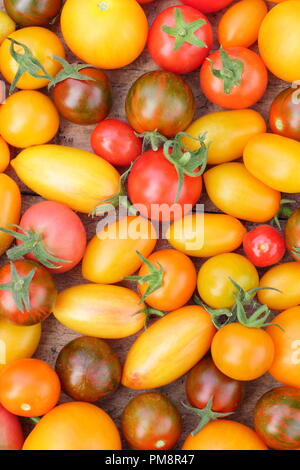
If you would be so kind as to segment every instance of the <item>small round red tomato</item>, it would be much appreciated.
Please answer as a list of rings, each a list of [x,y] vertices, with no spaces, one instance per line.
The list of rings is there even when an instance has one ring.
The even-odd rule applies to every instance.
[[[130,125],[123,121],[116,119],[108,119],[99,123],[91,134],[91,145],[95,153],[114,165],[119,166],[126,166],[131,164],[142,152],[142,141],[135,133],[134,129]]]
[[[285,254],[286,248],[284,239],[280,232],[270,225],[261,225],[247,233],[244,237],[243,244],[244,251],[248,259],[256,266],[261,267],[265,267],[273,265],[279,262]]]
[[[286,224],[285,229],[285,239],[287,247],[292,256],[298,261],[300,260],[300,209],[296,209],[289,218]]]
[[[278,450],[291,450],[299,448],[300,444],[300,390],[296,388],[281,386],[273,389],[264,394],[257,403],[255,410],[254,421],[256,432],[266,444],[270,448]]]
[[[4,318],[17,325],[30,326],[41,322],[51,314],[57,295],[57,290],[53,279],[46,269],[34,262],[26,260],[19,260],[12,263],[4,265],[0,270],[0,307],[1,317]]]
[[[69,78],[55,85],[53,92],[53,96],[55,104],[60,114],[68,120],[76,124],[89,125],[98,123],[107,117],[112,107],[112,89],[109,81],[104,72],[93,68],[84,68],[78,72],[85,77],[91,77],[91,79],[79,79]]]
[[[52,19],[57,16],[62,6],[62,0],[38,0],[40,1],[32,0],[4,0],[4,5],[7,12],[12,19],[18,24],[22,26],[40,26],[49,24]]]
[[[0,450],[21,450],[24,442],[24,437],[22,429],[18,418],[7,410],[0,404]]]
[[[272,103],[269,115],[269,121],[272,132],[279,135],[300,141],[300,102],[299,98],[300,88],[297,89],[290,87],[279,93]]]
[[[219,50],[211,54],[203,64],[200,73],[200,85],[203,92],[207,98],[213,103],[224,108],[235,109],[243,109],[251,106],[261,99],[265,92],[268,82],[268,72],[261,58],[254,52],[244,47],[231,47],[224,49],[220,48]]]
[[[205,13],[215,12],[224,8],[234,1],[232,0],[182,0],[182,3],[197,8],[201,11]]]
[[[149,32],[148,43],[148,50],[154,61],[161,67],[169,71],[176,73],[188,73],[198,68],[209,53],[213,42],[213,34],[212,27],[208,20],[199,10],[186,6],[177,5],[166,9],[157,16]]]
[[[243,394],[243,384],[224,375],[215,365],[211,358],[207,357],[201,361],[188,373],[185,386],[187,397],[191,405],[196,408],[202,409],[206,407],[212,397],[213,398],[212,411],[224,413],[235,411],[241,401]]]
[[[141,394],[133,398],[127,405],[123,411],[121,425],[124,436],[130,447],[136,450],[167,450],[173,448],[180,436],[181,432],[181,418],[179,412],[169,399],[161,394],[153,392]]]
[[[28,417],[42,416],[47,413],[57,404],[60,394],[60,384],[58,376],[52,368],[46,363],[37,359],[19,359],[6,366],[0,376],[0,402],[7,410],[16,415]]]

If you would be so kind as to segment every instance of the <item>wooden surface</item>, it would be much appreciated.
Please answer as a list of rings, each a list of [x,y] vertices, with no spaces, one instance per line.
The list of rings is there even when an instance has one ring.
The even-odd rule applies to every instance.
[[[146,50],[141,57],[131,65],[120,70],[107,72],[113,86],[114,98],[114,104],[110,117],[125,119],[124,105],[127,92],[133,82],[144,73],[158,68],[148,55]],[[53,366],[59,352],[64,345],[79,335],[58,323],[52,315],[43,324],[43,333],[41,343],[35,356],[46,361]],[[244,400],[238,411],[231,418],[252,427],[253,411],[256,402],[262,394],[276,384],[268,374],[260,379],[247,384]],[[70,146],[91,151],[89,137],[93,127],[76,126],[61,118],[60,130],[53,143]],[[159,390],[171,399],[178,407],[182,416],[184,429],[179,445],[196,424],[197,419],[187,413],[180,403],[186,400],[184,390],[185,376],[175,382]],[[123,408],[127,403],[137,392],[121,387],[116,393],[98,403],[118,424]],[[197,102],[197,108],[196,117],[220,109],[207,101],[201,92],[198,82],[198,70],[185,77],[192,88]],[[262,101],[253,107],[267,118],[271,100],[288,85],[270,75],[270,81],[268,89]],[[81,267],[79,266],[69,273],[55,276],[59,291],[71,286],[85,282],[81,275]],[[157,13],[169,6],[175,5],[181,2],[174,0],[158,0],[144,7],[150,24]],[[11,168],[6,172],[13,177],[19,184],[23,195],[23,212],[33,204],[43,199],[34,194],[18,180]],[[110,344],[123,362],[127,352],[135,337],[129,339],[109,341]],[[97,219],[91,219],[86,216],[81,216],[87,230],[89,239],[95,234]],[[219,212],[204,194],[199,202],[205,204],[205,212]],[[209,17],[215,27],[220,16],[219,12]],[[68,53],[69,60],[75,62],[77,58]],[[71,401],[68,397],[62,394],[61,401]],[[166,247],[166,242],[160,242],[157,248]],[[0,265],[5,264],[6,260],[3,255],[0,260]],[[58,25],[52,28],[60,34]],[[214,49],[218,49],[218,44],[215,40]],[[0,0],[0,6],[2,10],[4,1]],[[197,267],[202,263],[195,260]]]

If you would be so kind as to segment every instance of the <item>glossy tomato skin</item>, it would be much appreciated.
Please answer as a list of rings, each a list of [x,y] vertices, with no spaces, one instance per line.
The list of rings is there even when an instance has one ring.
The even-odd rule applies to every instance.
[[[114,165],[119,166],[126,166],[131,164],[142,152],[142,141],[135,133],[133,128],[125,122],[117,119],[106,119],[97,125],[91,135],[91,145],[95,153]]]
[[[201,11],[205,13],[208,13],[215,12],[224,8],[230,4],[234,0],[182,0],[182,4],[183,3],[192,7],[197,8]]]
[[[256,404],[254,419],[255,428],[257,433],[270,449],[283,450],[290,450],[297,449],[300,444],[300,433],[299,429],[300,411],[300,390],[295,388],[282,386],[273,389],[264,394]]]
[[[299,94],[299,90],[291,87],[280,92],[274,100],[270,108],[269,119],[270,126],[273,133],[300,141],[300,113]]]
[[[167,137],[171,137],[187,128],[193,119],[195,112],[195,100],[191,88],[181,77],[169,72],[159,70],[143,74],[132,86],[127,95],[125,107],[127,119],[133,128],[139,133],[157,130]]]
[[[166,221],[180,218],[186,213],[190,211],[200,198],[202,191],[202,176],[192,177],[184,175],[184,180],[178,203],[174,204],[178,187],[178,174],[173,164],[168,161],[164,155],[163,147],[156,151],[150,150],[144,153],[135,163],[128,178],[128,194],[131,201],[138,209],[143,216],[153,220],[157,220]]]
[[[22,429],[18,418],[7,410],[0,404],[0,427],[1,431],[0,436],[0,450],[21,450],[24,442],[24,437]]]
[[[168,8],[164,10],[157,16],[152,25],[149,32],[148,43],[148,50],[154,61],[162,68],[171,72],[181,74],[185,74],[197,69],[208,55],[213,43],[213,34],[212,27],[207,18],[197,10],[188,6],[178,6]],[[175,17],[175,10],[181,11],[184,21],[188,24],[201,19],[205,22],[193,35],[205,43],[202,47],[196,46],[186,42],[177,50],[174,48],[176,39],[172,36],[161,29],[165,26],[174,28],[176,24]]]
[[[69,78],[57,84],[53,90],[53,97],[55,105],[62,116],[68,120],[76,124],[87,125],[95,124],[106,118],[110,111],[112,106],[112,90],[110,82],[104,72],[96,69],[88,67],[80,70],[80,74],[93,78],[90,80],[82,80]]]
[[[0,173],[4,172],[8,166],[9,165],[10,157],[10,150],[8,145],[2,137],[0,137]]]
[[[112,393],[118,388],[121,378],[121,365],[117,356],[106,342],[98,338],[86,337],[80,337],[65,345],[59,354],[56,363],[56,371],[60,379],[63,391],[76,401],[95,402]]]
[[[203,92],[207,98],[213,103],[224,108],[235,109],[242,109],[250,107],[260,100],[264,94],[268,83],[268,75],[266,67],[260,57],[253,51],[243,47],[231,47],[225,49],[231,60],[236,58],[244,63],[244,69],[241,80],[241,84],[233,86],[229,94],[224,93],[224,81],[213,75],[211,70],[212,64],[207,59],[203,64],[200,73],[200,85]],[[220,69],[223,67],[220,55],[220,49],[210,55],[209,59],[213,61],[213,68]]]
[[[11,18],[13,18],[16,23],[22,26],[38,26],[47,25],[59,12],[62,6],[62,0],[42,0],[38,2],[31,0],[25,0],[25,2],[22,0],[4,0],[4,5],[6,10]]]
[[[0,227],[10,229],[12,224],[18,224],[19,222],[21,210],[21,194],[18,186],[12,178],[5,174],[0,174],[0,198],[1,202],[0,221]],[[7,250],[13,241],[13,237],[3,232],[0,232],[0,256]]]
[[[216,412],[227,413],[235,411],[242,399],[243,395],[243,386],[242,382],[231,379],[223,374],[215,365],[211,358],[208,357],[201,360],[187,375],[185,386],[186,394],[190,404],[196,408],[202,409],[206,407],[210,399],[213,397],[212,410]]]
[[[289,218],[286,224],[285,229],[285,239],[287,247],[289,251],[296,261],[299,261],[300,257],[297,249],[300,248],[300,209],[296,209]]]
[[[29,288],[30,310],[22,312],[18,309],[13,299],[11,292],[4,290],[0,290],[0,307],[1,317],[17,325],[28,326],[37,324],[46,319],[52,313],[52,309],[56,299],[57,291],[54,281],[48,271],[38,264],[27,260],[18,260],[13,263],[19,276],[23,278],[35,269],[35,273],[32,280]],[[11,267],[9,263],[0,268],[0,284],[10,283],[11,279]]]
[[[243,241],[243,245],[244,251],[249,260],[256,266],[261,267],[265,267],[273,265],[279,262],[284,256],[286,249],[285,241],[280,232],[270,225],[260,225],[246,234]]]
[[[141,394],[133,398],[126,406],[123,412],[121,424],[122,432],[126,440],[132,449],[139,450],[168,450],[173,448],[180,436],[182,431],[181,418],[177,409],[169,399],[160,393],[152,392]]]

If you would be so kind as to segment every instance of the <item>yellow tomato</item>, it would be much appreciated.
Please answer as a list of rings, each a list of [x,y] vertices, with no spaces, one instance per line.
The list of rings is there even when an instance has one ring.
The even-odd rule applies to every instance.
[[[129,64],[135,60],[142,52],[146,44],[148,32],[148,25],[146,16],[143,10],[135,0],[84,0],[68,0],[64,5],[61,16],[61,27],[64,38],[68,46],[72,51],[76,55],[86,62],[100,68],[111,69],[120,68]]]
[[[10,224],[17,224],[19,223],[21,208],[21,196],[20,191],[18,186],[10,177],[5,174],[0,174],[0,199],[1,203],[0,216],[0,227],[5,228],[11,228]],[[0,232],[0,256],[8,249],[14,239],[9,235],[3,232]]]
[[[4,172],[8,166],[9,165],[10,157],[10,151],[9,147],[5,141],[1,136],[0,138],[0,173]]]
[[[144,327],[146,316],[142,311],[145,307],[140,298],[136,293],[129,289],[114,285],[85,284],[72,287],[61,292],[58,296],[53,312],[56,318],[64,325],[84,335],[103,338],[114,339],[127,337],[136,333]]]
[[[256,222],[264,222],[270,220],[279,212],[281,196],[279,192],[269,187],[252,175],[242,163],[233,162],[218,165],[205,172],[204,179],[208,196],[218,209],[226,213],[235,217],[249,221]]]
[[[216,331],[209,314],[200,306],[187,306],[168,314],[157,321],[141,334],[130,349],[125,362],[122,381],[123,385],[133,389],[141,390],[160,387],[172,382],[183,375],[195,365],[206,353],[209,349],[214,335]]]
[[[26,90],[17,92],[10,96],[0,108],[0,133],[7,142],[14,147],[25,148],[35,145],[40,145],[49,142],[56,134],[59,128],[59,115],[52,101],[45,95],[37,91]]]
[[[300,277],[300,262],[287,262],[273,267],[264,274],[261,279],[260,284],[261,287],[270,287],[278,290],[279,292],[272,290],[263,290],[258,292],[258,299],[261,304],[265,304],[270,308],[276,310],[284,310],[296,306],[300,303],[300,285],[299,281]]]
[[[257,271],[254,265],[244,256],[234,253],[227,253],[212,257],[201,266],[198,276],[198,292],[204,302],[212,308],[229,308],[233,306],[235,302],[234,292],[237,291],[230,280],[230,278],[242,287],[245,291],[258,287],[259,283],[259,279]]]
[[[243,238],[246,232],[245,228],[239,220],[231,216],[223,214],[196,213],[185,216],[184,218],[174,222],[168,230],[166,236],[170,244],[178,250],[188,255],[195,257],[209,257],[224,253],[230,252],[235,250],[242,244]]]
[[[107,161],[96,155],[85,151],[69,147],[65,147],[56,145],[46,145],[44,146],[38,146],[27,149],[20,153],[11,163],[20,179],[30,188],[35,192],[47,199],[63,203],[75,210],[86,213],[91,212],[100,201],[118,193],[120,177],[118,172]]]
[[[143,262],[136,252],[140,252],[144,257],[148,257],[154,249],[157,241],[157,235],[154,227],[151,222],[141,217],[126,217],[113,223],[99,231],[95,237],[89,242],[82,264],[82,271],[83,277],[92,282],[107,284],[113,284],[122,281],[124,277],[129,276],[136,272]]]
[[[281,136],[274,134],[269,134],[265,133],[254,137],[248,142],[244,151],[244,163],[248,171],[255,177],[275,190],[288,193],[295,193],[300,192],[300,180],[299,176],[300,172],[300,142]]]
[[[14,32],[16,28],[16,24],[5,12],[1,11],[0,12],[0,45],[1,45],[5,38],[10,34]]]

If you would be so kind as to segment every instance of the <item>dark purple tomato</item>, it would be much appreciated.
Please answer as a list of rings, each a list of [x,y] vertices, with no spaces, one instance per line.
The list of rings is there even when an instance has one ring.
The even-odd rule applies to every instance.
[[[101,339],[89,337],[80,337],[67,344],[59,353],[56,363],[56,371],[60,379],[62,388],[65,393],[77,401],[91,402],[95,402],[116,390],[120,384],[121,376],[121,365],[117,356],[108,344]]]
[[[291,139],[300,140],[300,88],[294,88],[290,87],[282,91],[274,100],[270,108],[269,119],[270,125],[272,132]]]
[[[57,16],[62,6],[62,0],[4,0],[4,5],[7,12],[10,17],[18,24],[22,26],[38,26],[47,25],[53,18]]]

